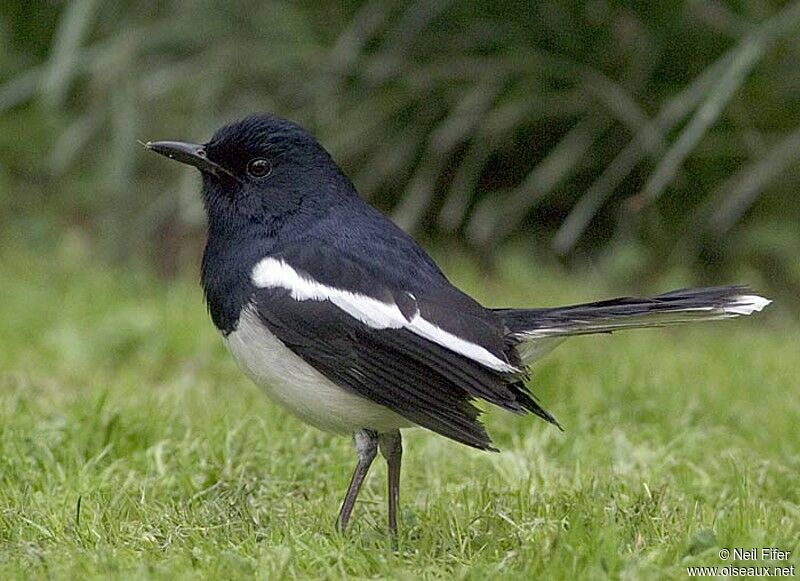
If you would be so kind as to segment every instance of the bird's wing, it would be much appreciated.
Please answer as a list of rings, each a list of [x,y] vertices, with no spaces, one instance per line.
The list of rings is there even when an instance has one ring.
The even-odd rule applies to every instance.
[[[458,441],[479,448],[489,448],[492,443],[478,419],[479,411],[470,401],[479,398],[509,410],[519,412],[531,411],[551,421],[551,416],[541,409],[524,386],[524,372],[489,337],[497,335],[502,346],[503,329],[490,312],[481,317],[472,305],[468,307],[461,294],[451,296],[453,308],[446,301],[445,290],[440,289],[429,297],[390,287],[380,278],[350,258],[337,253],[311,258],[306,252],[304,260],[297,255],[275,256],[263,259],[252,272],[254,305],[263,323],[291,350],[337,384],[394,411],[415,423]],[[325,278],[335,271],[337,286]]]

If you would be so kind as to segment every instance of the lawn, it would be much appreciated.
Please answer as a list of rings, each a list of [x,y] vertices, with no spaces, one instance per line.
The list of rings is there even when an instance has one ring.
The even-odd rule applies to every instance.
[[[787,561],[759,565],[800,564],[800,389],[800,328],[779,304],[764,316],[679,329],[646,331],[571,340],[534,368],[533,390],[566,428],[563,433],[539,420],[492,410],[484,417],[502,454],[480,453],[418,429],[407,432],[402,494],[401,531],[396,551],[385,532],[385,469],[376,462],[347,536],[334,533],[333,523],[355,459],[348,440],[309,429],[273,405],[237,371],[208,320],[193,271],[175,281],[161,281],[140,268],[99,266],[84,242],[68,235],[53,256],[38,256],[11,244],[0,252],[0,578],[269,578],[288,577],[497,578],[686,578],[686,566],[723,564],[718,555],[722,547],[775,547],[793,553]],[[510,255],[490,277],[480,274],[467,260],[443,253],[446,272],[486,304],[551,304],[609,296],[602,280],[573,278],[529,264],[519,253]]]

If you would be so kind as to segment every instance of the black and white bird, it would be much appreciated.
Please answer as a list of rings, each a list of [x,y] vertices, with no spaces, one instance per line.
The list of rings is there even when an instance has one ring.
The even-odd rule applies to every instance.
[[[336,524],[344,531],[367,472],[379,449],[388,464],[389,530],[396,534],[403,428],[419,426],[478,449],[493,450],[491,439],[480,422],[476,399],[516,413],[531,413],[557,425],[526,387],[528,364],[568,336],[730,318],[759,311],[771,301],[734,286],[680,290],[649,298],[621,298],[566,307],[518,309],[484,307],[451,284],[427,253],[408,235],[360,198],[354,186],[312,134],[294,123],[272,115],[255,115],[222,128],[204,145],[159,140],[145,144],[148,149],[201,170],[202,195],[208,217],[208,237],[202,263],[202,283],[211,318],[242,370],[276,402],[315,428],[353,436],[358,460]]]

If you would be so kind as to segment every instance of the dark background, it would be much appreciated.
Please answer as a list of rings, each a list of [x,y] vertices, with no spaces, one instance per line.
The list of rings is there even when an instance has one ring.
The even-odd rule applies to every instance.
[[[4,236],[45,251],[67,236],[85,241],[98,261],[145,262],[167,276],[195,267],[205,224],[193,172],[145,152],[137,140],[164,139],[205,140],[218,125],[254,111],[273,111],[304,124],[317,134],[366,197],[430,247],[467,247],[488,269],[505,249],[521,249],[541,263],[606,270],[628,287],[643,284],[669,269],[685,269],[697,284],[735,280],[745,271],[750,282],[791,298],[800,294],[800,4],[749,0],[737,2],[347,2],[33,2],[6,0],[0,9],[0,215]]]

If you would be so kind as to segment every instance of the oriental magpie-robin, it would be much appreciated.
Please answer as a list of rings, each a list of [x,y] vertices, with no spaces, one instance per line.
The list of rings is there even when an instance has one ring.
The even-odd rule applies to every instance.
[[[299,125],[272,115],[255,115],[222,128],[204,145],[159,140],[145,144],[148,149],[201,170],[202,194],[208,217],[208,236],[202,263],[202,283],[211,317],[241,369],[275,401],[306,422],[326,431],[353,435],[358,462],[338,517],[338,528],[345,529],[364,478],[379,449],[388,462],[389,531],[396,534],[401,454],[401,428],[419,426],[478,449],[494,449],[473,402],[479,399],[516,413],[532,413],[557,426],[555,419],[542,408],[526,387],[527,365],[568,336],[736,317],[762,310],[770,301],[737,286],[679,290],[649,298],[622,298],[565,307],[520,309],[486,308],[452,285],[426,252],[414,240],[366,202],[318,141]]]

